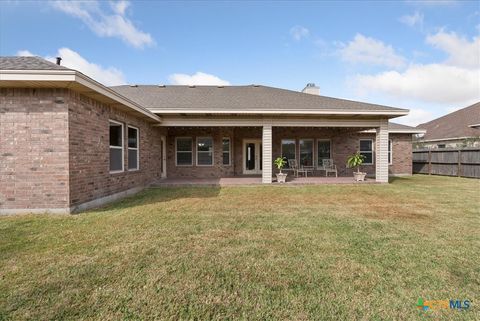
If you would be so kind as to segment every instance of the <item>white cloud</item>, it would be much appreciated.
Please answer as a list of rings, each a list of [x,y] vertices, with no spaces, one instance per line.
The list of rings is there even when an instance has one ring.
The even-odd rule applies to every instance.
[[[126,10],[130,4],[128,1],[118,1],[116,2],[111,2],[112,9],[118,14],[123,16],[124,15]]]
[[[27,50],[19,50],[16,55],[19,56],[35,56],[34,54]]]
[[[347,44],[340,44],[340,48],[339,52],[343,60],[352,63],[365,63],[375,65],[382,65],[393,68],[402,68],[405,64],[405,58],[397,54],[391,45],[386,45],[379,40],[365,36],[361,34],[357,34],[352,41]]]
[[[119,85],[127,83],[125,77],[121,71],[113,67],[109,67],[105,68],[97,64],[88,61],[84,58],[78,53],[68,48],[60,48],[56,56],[62,57],[62,65],[69,68],[77,70],[83,73],[97,81],[107,86]],[[55,62],[55,57],[46,57],[46,59]]]
[[[450,65],[468,68],[480,68],[480,36],[474,37],[471,42],[465,37],[460,36],[453,32],[448,33],[442,30],[436,34],[427,37],[426,41],[433,46],[447,53],[449,56],[446,63]]]
[[[310,34],[310,31],[306,28],[302,26],[298,25],[293,27],[290,30],[290,34],[293,38],[294,40],[299,41],[303,39],[303,38],[307,38]]]
[[[392,71],[388,71],[373,75],[358,75],[356,78],[357,88],[362,92],[378,92],[385,93],[393,97],[402,98],[417,99],[422,101],[448,104],[454,104],[458,103],[467,105],[469,103],[480,99],[480,70],[460,68],[455,66],[450,66],[442,64],[429,64],[427,65],[411,65],[404,72]]]
[[[88,61],[78,53],[68,48],[60,48],[55,56],[46,56],[45,59],[55,63],[57,56],[62,58],[62,65],[64,66],[81,72],[95,80],[107,86],[121,85],[126,83],[125,77],[121,71],[113,67],[105,68],[97,64]],[[36,55],[27,50],[21,50],[17,52],[17,56],[36,56]]]
[[[418,108],[412,108],[407,116],[396,118],[392,121],[394,122],[406,125],[412,126],[416,126],[422,123],[428,122],[429,121],[433,119],[434,117],[433,113],[424,109]]]
[[[386,94],[391,97],[404,100],[414,100],[421,102],[441,104],[447,107],[469,105],[480,100],[480,37],[473,38],[471,41],[454,33],[448,33],[441,31],[436,34],[428,37],[426,42],[448,54],[445,62],[425,64],[412,64],[402,72],[391,70],[372,75],[358,75],[354,78],[353,82],[360,93]]]
[[[218,77],[217,76],[201,72],[197,72],[193,75],[183,74],[173,74],[169,76],[169,80],[171,84],[176,85],[220,85],[227,86],[231,83]]]
[[[411,15],[405,15],[401,17],[400,17],[399,21],[407,25],[408,26],[413,27],[417,25],[421,27],[423,27],[424,17],[424,15],[418,11],[415,11],[415,13]]]
[[[111,3],[111,7],[112,13],[106,13],[101,7],[98,1],[58,1],[51,1],[50,5],[54,8],[67,14],[80,19],[86,25],[95,33],[101,37],[114,37],[122,39],[124,42],[137,48],[142,48],[148,45],[152,45],[155,43],[151,35],[136,28],[131,21],[125,16],[125,12],[130,3],[127,1],[122,1],[115,3]]]

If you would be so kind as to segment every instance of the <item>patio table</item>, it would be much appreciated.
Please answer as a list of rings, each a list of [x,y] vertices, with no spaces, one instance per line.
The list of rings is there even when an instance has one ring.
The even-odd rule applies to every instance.
[[[314,166],[302,166],[302,168],[301,168],[305,174],[305,177],[307,177],[307,173],[310,172],[313,176],[315,168]]]

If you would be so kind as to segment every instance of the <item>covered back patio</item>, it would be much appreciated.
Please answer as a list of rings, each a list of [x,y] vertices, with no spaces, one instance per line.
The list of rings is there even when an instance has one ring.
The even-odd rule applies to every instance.
[[[312,170],[307,175],[302,174],[297,177],[289,166],[284,170],[288,173],[287,184],[354,183],[352,176],[352,169],[348,169],[345,164],[348,156],[362,149],[368,160],[362,168],[371,177],[366,182],[388,182],[388,150],[389,146],[388,129],[388,120],[368,117],[306,118],[297,117],[253,118],[230,118],[212,116],[208,118],[202,117],[165,117],[159,126],[164,127],[164,179],[156,184],[164,186],[197,185],[237,185],[268,184],[276,181],[273,160],[278,157],[296,160],[299,165],[308,167]],[[322,159],[331,159],[337,168],[338,177],[326,177],[322,167]]]

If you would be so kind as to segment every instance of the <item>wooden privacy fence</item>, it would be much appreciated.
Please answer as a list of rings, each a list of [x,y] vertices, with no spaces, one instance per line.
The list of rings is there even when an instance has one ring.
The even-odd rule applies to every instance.
[[[465,149],[447,149],[425,150],[413,150],[413,173],[432,174],[437,175],[456,176],[476,178],[480,178],[480,148],[469,148]]]

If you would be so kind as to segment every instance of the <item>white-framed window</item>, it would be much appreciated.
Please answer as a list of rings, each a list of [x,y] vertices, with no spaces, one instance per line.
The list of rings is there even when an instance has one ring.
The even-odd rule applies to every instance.
[[[231,141],[229,137],[224,137],[222,140],[222,164],[227,166],[231,165]]]
[[[176,137],[175,141],[176,151],[176,166],[192,166],[193,164],[193,141],[191,137]]]
[[[361,139],[360,142],[360,154],[364,156],[365,156],[363,164],[366,165],[373,165],[374,153],[373,145],[374,147],[373,140],[371,139]]]
[[[116,173],[124,171],[124,127],[123,123],[112,120],[109,120],[109,169],[110,173]]]
[[[128,170],[130,171],[139,170],[139,129],[135,127],[131,126],[127,126],[127,134],[128,164]]]
[[[326,159],[331,159],[331,141],[327,139],[318,139],[317,142],[317,167],[323,167],[323,160]]]
[[[389,165],[392,165],[393,161],[393,144],[392,140],[389,140],[388,147],[388,161]]]
[[[211,137],[197,137],[197,166],[213,166],[213,138]]]
[[[282,139],[281,142],[281,154],[282,158],[286,159],[287,161],[285,168],[289,168],[288,160],[293,159],[297,160],[296,159],[296,143],[295,139]]]
[[[300,139],[299,142],[299,166],[313,166],[314,164],[314,140],[312,139]]]

